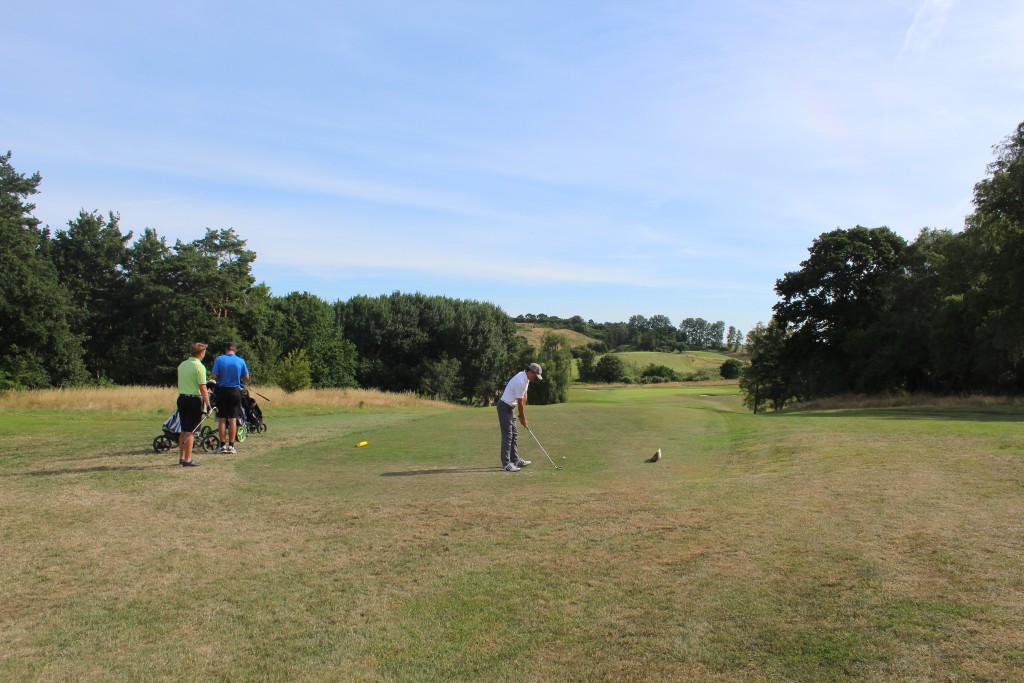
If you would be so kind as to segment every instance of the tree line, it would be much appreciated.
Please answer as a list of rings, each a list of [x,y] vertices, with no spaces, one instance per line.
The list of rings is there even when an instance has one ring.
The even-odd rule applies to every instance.
[[[230,341],[235,341],[255,381],[291,387],[371,387],[389,391],[417,393],[451,401],[488,402],[509,377],[532,360],[544,364],[546,381],[531,391],[532,403],[564,402],[573,371],[568,340],[552,332],[535,350],[519,335],[510,316],[492,303],[397,292],[380,297],[360,296],[331,303],[305,291],[276,297],[265,283],[256,283],[251,270],[256,255],[233,229],[208,229],[198,240],[169,242],[150,227],[137,237],[121,228],[118,213],[83,212],[53,233],[32,215],[41,175],[18,174],[8,152],[0,157],[0,390],[88,385],[166,385],[175,383],[175,369],[192,341],[201,340],[211,345],[210,361]]]
[[[847,393],[870,394],[899,392],[971,393],[1019,393],[1024,387],[1024,126],[1021,122],[1016,131],[995,147],[995,160],[987,167],[987,176],[974,186],[973,207],[961,232],[924,228],[911,243],[885,227],[837,229],[816,238],[799,270],[787,273],[775,283],[779,297],[768,325],[758,325],[747,337],[751,363],[740,380],[747,404],[752,410],[781,409],[789,402]]]

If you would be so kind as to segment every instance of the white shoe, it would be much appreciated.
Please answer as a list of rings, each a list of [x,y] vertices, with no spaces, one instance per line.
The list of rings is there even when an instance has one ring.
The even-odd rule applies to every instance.
[[[519,472],[521,468],[511,462],[503,467],[503,470],[507,472]]]
[[[236,454],[237,452],[236,450],[233,446],[229,445],[225,448],[224,452],[227,454]]]
[[[519,467],[520,469],[529,465],[533,462],[528,460],[522,459],[520,459],[515,462],[515,465]]]

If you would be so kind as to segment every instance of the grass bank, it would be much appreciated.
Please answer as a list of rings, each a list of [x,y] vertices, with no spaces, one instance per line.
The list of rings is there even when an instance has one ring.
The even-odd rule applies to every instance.
[[[710,351],[689,351],[681,353],[653,352],[645,351],[633,351],[616,353],[626,363],[632,366],[638,371],[651,364],[666,366],[683,375],[687,375],[697,372],[705,372],[714,377],[718,377],[721,365],[732,357],[722,353]]]
[[[200,469],[183,470],[148,447],[161,422],[147,409],[4,409],[0,416],[0,532],[5,558],[0,570],[0,680],[646,681],[651,680],[1018,680],[1024,677],[1024,577],[1021,573],[1024,452],[1020,415],[1012,406],[824,410],[754,416],[743,410],[733,385],[576,389],[569,404],[529,407],[530,426],[564,470],[554,471],[527,434],[522,449],[534,464],[514,476],[497,470],[497,425],[493,409],[432,407],[263,406],[270,431],[247,439],[237,456],[206,456]],[[665,456],[657,465],[643,462],[657,447]]]

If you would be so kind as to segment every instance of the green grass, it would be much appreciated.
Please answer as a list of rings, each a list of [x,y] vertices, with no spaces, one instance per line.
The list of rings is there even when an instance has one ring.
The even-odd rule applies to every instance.
[[[683,353],[674,353],[639,351],[617,353],[624,362],[633,366],[640,370],[651,364],[664,365],[684,375],[688,375],[701,371],[709,372],[713,377],[717,377],[720,366],[732,356],[712,351],[691,351]]]
[[[754,416],[743,410],[733,386],[574,389],[570,404],[528,407],[531,427],[564,470],[555,471],[524,430],[521,448],[534,464],[515,476],[498,471],[495,409],[407,410],[264,407],[270,430],[246,440],[237,456],[196,455],[204,465],[191,471],[177,467],[175,454],[153,455],[149,445],[165,415],[149,412],[10,410],[0,414],[0,680],[362,681],[937,680],[1003,681],[1024,679],[1024,575],[1021,571],[1024,446],[1019,415],[1005,407],[833,410]],[[657,465],[643,462],[658,447],[665,456]]]

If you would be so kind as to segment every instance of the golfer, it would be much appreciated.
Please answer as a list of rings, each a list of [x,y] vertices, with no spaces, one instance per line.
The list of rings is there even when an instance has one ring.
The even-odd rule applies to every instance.
[[[180,420],[179,447],[179,464],[183,467],[194,467],[200,464],[192,460],[194,432],[202,420],[204,415],[210,411],[210,402],[206,384],[206,369],[202,363],[207,347],[205,343],[196,342],[190,347],[191,357],[180,364],[177,370],[179,395],[177,401],[177,408]]]
[[[497,405],[498,417],[502,435],[500,456],[502,469],[508,472],[518,472],[523,467],[528,466],[532,462],[520,458],[518,454],[518,435],[515,412],[517,409],[519,422],[525,427],[529,427],[525,414],[529,384],[533,380],[543,380],[541,365],[531,362],[524,370],[516,374],[507,384]]]
[[[237,435],[237,420],[241,407],[243,382],[249,378],[249,372],[245,361],[236,355],[237,348],[235,342],[228,342],[225,347],[225,353],[215,360],[211,375],[217,382],[216,394],[218,414],[218,431],[221,445],[216,452],[232,454],[236,453],[234,445]]]

